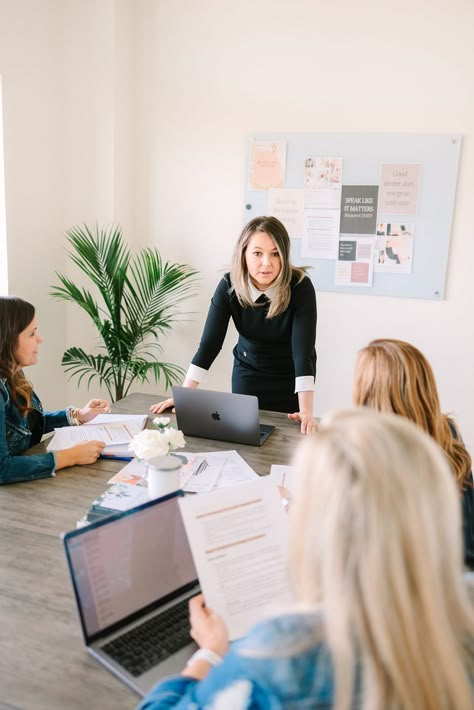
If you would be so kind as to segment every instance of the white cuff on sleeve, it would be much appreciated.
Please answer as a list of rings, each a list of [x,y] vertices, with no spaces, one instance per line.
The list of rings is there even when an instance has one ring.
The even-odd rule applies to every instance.
[[[295,393],[306,391],[314,391],[314,376],[300,376],[295,378]]]
[[[202,648],[197,650],[190,658],[186,665],[188,666],[196,660],[202,660],[208,663],[214,667],[218,665],[223,661],[222,657],[210,649],[206,649]]]
[[[205,381],[208,371],[198,366],[191,364],[188,369],[187,374],[186,372],[186,377],[199,383]]]

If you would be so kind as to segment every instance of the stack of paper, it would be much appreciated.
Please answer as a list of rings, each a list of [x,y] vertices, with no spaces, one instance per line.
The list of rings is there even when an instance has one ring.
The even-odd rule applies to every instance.
[[[47,447],[47,451],[55,451],[69,448],[83,442],[96,440],[106,442],[106,446],[103,451],[102,455],[125,455],[132,456],[127,446],[133,437],[142,431],[147,421],[147,415],[121,415],[111,414],[109,415],[99,415],[89,423],[81,426],[71,426],[56,428],[54,434]]]
[[[236,451],[223,452],[189,453],[177,452],[173,454],[182,461],[181,478],[180,488],[188,493],[202,493],[217,489],[224,488],[261,479],[255,472]],[[132,460],[108,481],[110,487],[97,499],[93,503],[86,515],[78,524],[80,526],[116,512],[127,510],[149,500],[146,478],[146,461]]]

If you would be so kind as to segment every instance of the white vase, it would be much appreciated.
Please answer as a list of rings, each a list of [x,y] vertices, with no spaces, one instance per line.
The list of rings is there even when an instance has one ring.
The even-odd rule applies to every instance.
[[[170,455],[164,455],[149,460],[148,463],[147,481],[149,498],[152,499],[161,497],[180,489],[180,478],[181,462],[178,457]]]

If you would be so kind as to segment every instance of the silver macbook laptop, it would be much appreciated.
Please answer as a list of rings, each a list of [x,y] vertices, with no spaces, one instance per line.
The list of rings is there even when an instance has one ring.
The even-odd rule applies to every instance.
[[[196,571],[179,509],[178,498],[184,494],[180,491],[96,522],[88,526],[63,534],[63,539],[86,647],[89,652],[142,696],[163,676],[180,672],[197,647],[189,636],[188,599],[200,591]]]
[[[186,435],[257,446],[262,445],[274,430],[275,426],[265,425],[260,425],[259,420],[258,398],[254,396],[180,387],[175,386],[172,388],[178,428]]]

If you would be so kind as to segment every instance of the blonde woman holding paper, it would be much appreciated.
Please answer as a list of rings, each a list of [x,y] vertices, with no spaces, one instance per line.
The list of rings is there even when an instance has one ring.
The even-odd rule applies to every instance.
[[[447,459],[432,438],[407,419],[362,408],[339,413],[321,424],[320,431],[304,441],[296,460],[296,490],[290,509],[289,572],[294,591],[294,606],[263,620],[229,650],[225,625],[199,595],[190,602],[191,635],[200,647],[180,676],[166,679],[152,690],[139,706],[139,710],[160,710],[173,707],[254,709],[303,708],[430,710],[471,710],[474,705],[474,608],[469,578],[463,579],[460,510],[457,491]]]

